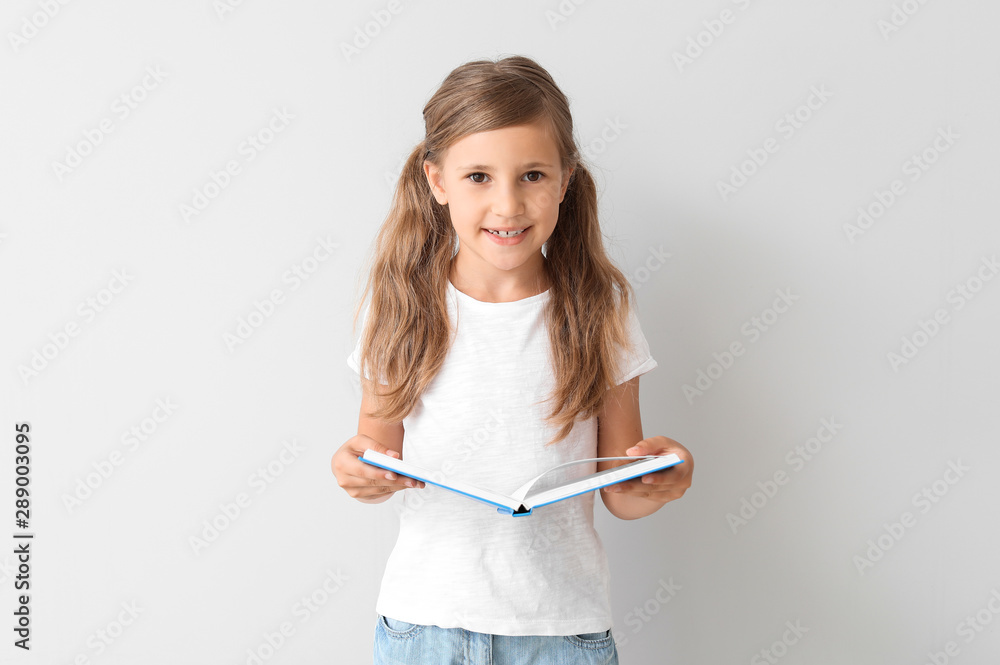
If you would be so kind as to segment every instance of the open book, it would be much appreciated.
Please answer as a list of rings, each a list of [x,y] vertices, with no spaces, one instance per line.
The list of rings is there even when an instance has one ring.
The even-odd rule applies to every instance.
[[[531,514],[533,509],[674,466],[683,462],[677,455],[591,458],[573,461],[553,467],[526,483],[511,495],[507,496],[460,481],[440,478],[441,474],[369,449],[359,459],[366,463],[470,497],[496,507],[499,513],[518,516]],[[532,488],[542,477],[551,472],[570,465],[607,460],[631,460],[631,463],[591,474],[577,479],[567,481],[546,489],[532,492]]]

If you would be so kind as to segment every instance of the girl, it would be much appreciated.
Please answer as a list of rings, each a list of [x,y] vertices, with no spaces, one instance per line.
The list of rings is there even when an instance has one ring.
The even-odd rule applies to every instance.
[[[378,504],[404,488],[398,540],[388,560],[376,606],[375,663],[617,664],[606,555],[593,523],[594,492],[546,506],[525,517],[506,516],[461,495],[364,464],[358,458],[368,448],[397,457],[404,459],[452,478],[507,493],[550,467],[579,458],[677,453],[682,465],[608,488],[600,494],[607,509],[621,519],[643,518],[679,496],[691,485],[692,456],[681,444],[662,436],[643,439],[638,402],[638,376],[657,366],[632,309],[631,285],[604,253],[595,186],[576,148],[568,100],[543,68],[526,56],[469,62],[451,72],[423,110],[426,134],[404,165],[391,209],[377,237],[365,294],[372,293],[361,336],[347,363],[362,376],[362,401],[358,432],[337,451],[331,463],[339,484],[352,498]],[[603,462],[580,470],[586,474],[616,465]]]

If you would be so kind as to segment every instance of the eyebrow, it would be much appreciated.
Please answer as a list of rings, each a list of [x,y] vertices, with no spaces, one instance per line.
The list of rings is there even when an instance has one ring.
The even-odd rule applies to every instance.
[[[457,170],[464,171],[490,171],[493,167],[487,165],[477,164],[460,167]],[[528,169],[540,167],[553,168],[552,164],[537,162],[533,162],[522,165],[520,169]]]

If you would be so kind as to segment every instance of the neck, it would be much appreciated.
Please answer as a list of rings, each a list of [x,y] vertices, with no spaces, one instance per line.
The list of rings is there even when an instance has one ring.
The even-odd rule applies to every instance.
[[[511,302],[541,294],[551,287],[542,257],[543,263],[529,276],[517,274],[496,278],[492,278],[480,275],[468,274],[460,269],[456,262],[452,262],[449,279],[456,289],[481,302]]]

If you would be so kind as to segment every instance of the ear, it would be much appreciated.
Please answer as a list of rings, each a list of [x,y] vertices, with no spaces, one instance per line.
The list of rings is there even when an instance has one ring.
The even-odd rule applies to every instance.
[[[423,166],[426,177],[430,188],[435,198],[440,205],[447,205],[447,196],[445,191],[441,184],[441,173],[437,166],[429,161],[424,161]]]
[[[565,196],[574,168],[570,168],[565,174],[563,180],[561,189],[559,202],[561,203]]]

